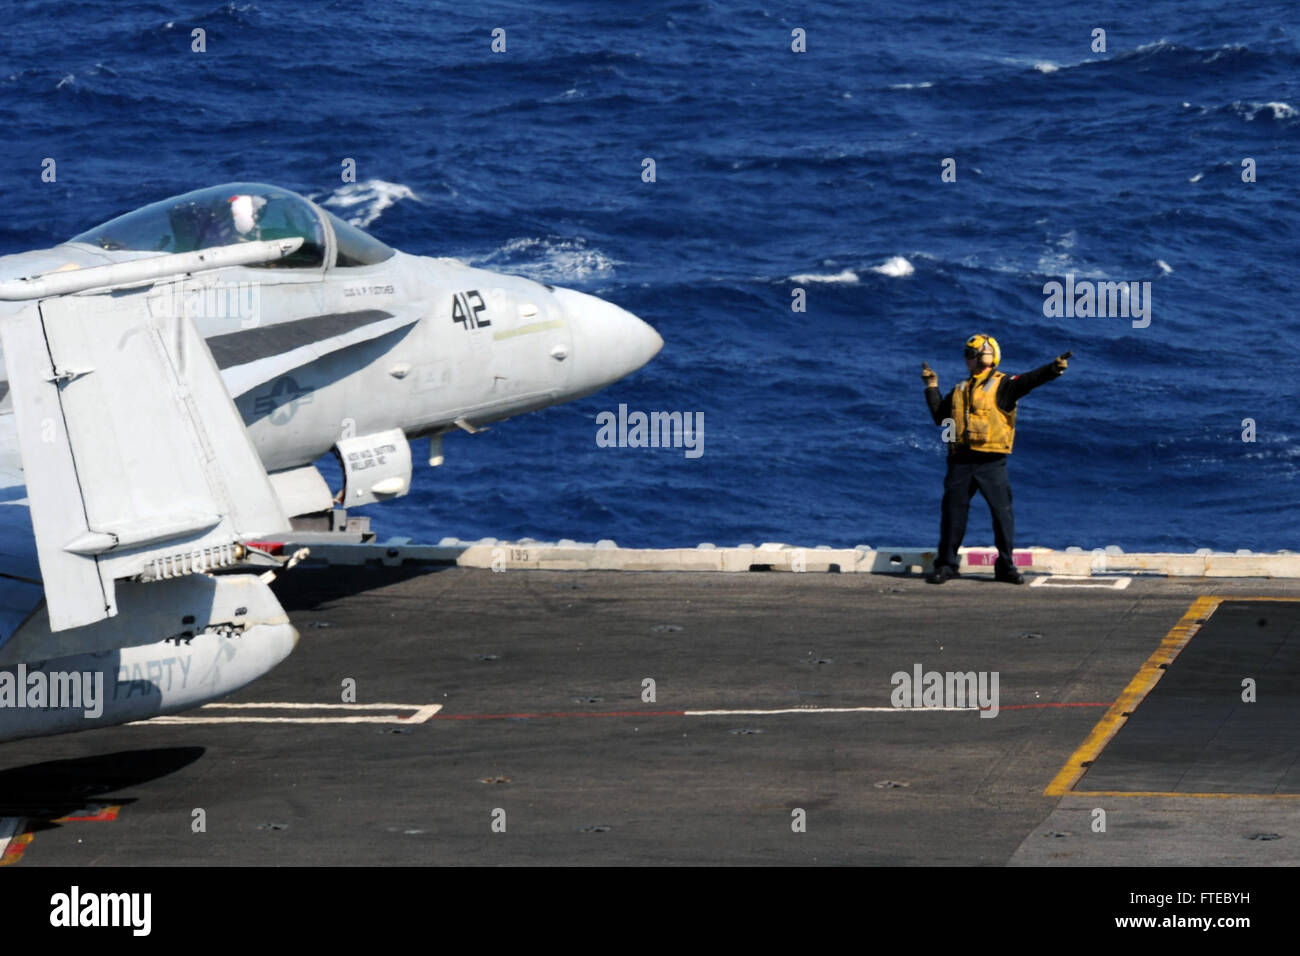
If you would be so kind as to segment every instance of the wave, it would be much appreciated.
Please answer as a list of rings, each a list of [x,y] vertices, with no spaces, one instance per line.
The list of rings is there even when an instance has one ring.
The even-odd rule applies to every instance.
[[[915,271],[913,265],[903,256],[894,256],[881,265],[872,267],[872,271],[891,277],[904,277],[911,276]]]
[[[858,274],[847,268],[836,274],[802,274],[790,276],[790,281],[801,284],[814,283],[855,283],[859,281]]]
[[[789,276],[789,281],[800,284],[817,283],[842,284],[852,284],[860,281],[860,274],[852,269],[846,268],[837,273],[808,273]],[[915,271],[911,262],[903,256],[895,256],[879,265],[869,267],[870,271],[890,277],[910,277]],[[829,262],[822,265],[833,265]]]
[[[1286,49],[1253,49],[1243,44],[1227,44],[1215,47],[1188,46],[1161,39],[1135,47],[1068,63],[1058,63],[1044,58],[998,57],[993,60],[1000,68],[986,75],[961,75],[945,78],[944,85],[959,90],[970,88],[985,91],[1002,87],[1015,91],[1023,90],[1025,71],[1031,69],[1041,74],[1079,75],[1099,70],[1116,71],[1137,80],[1152,74],[1181,79],[1194,74],[1217,76],[1266,68],[1293,69],[1300,65],[1300,56]],[[900,84],[891,88],[910,88],[910,84]]]
[[[1200,73],[1214,74],[1259,67],[1279,58],[1294,65],[1296,61],[1295,53],[1284,50],[1260,50],[1238,43],[1209,47],[1188,46],[1161,39],[1132,49],[1118,52],[1111,58],[1111,62],[1127,66],[1137,64],[1146,70],[1152,67],[1169,68],[1170,74],[1182,75]]]
[[[381,216],[383,212],[399,201],[405,200],[422,201],[410,188],[404,185],[371,178],[365,182],[345,184],[321,200],[317,194],[310,197],[321,205],[343,210],[348,214],[343,216],[349,224],[365,229]]]
[[[1264,103],[1235,101],[1226,108],[1238,116],[1243,116],[1246,121],[1253,121],[1263,113],[1265,118],[1277,122],[1294,119],[1299,115],[1296,109],[1286,102],[1274,101]]]
[[[262,16],[262,11],[253,3],[238,3],[231,1],[201,13],[188,14],[182,19],[168,19],[146,29],[136,31],[131,41],[136,49],[149,49],[150,44],[174,31],[189,34],[194,27],[203,27],[211,40],[214,24],[222,29],[249,27],[254,25],[258,17]],[[169,6],[163,8],[170,14]]]
[[[589,246],[584,238],[536,237],[513,238],[499,248],[483,256],[470,257],[465,260],[468,264],[500,271],[506,271],[539,281],[557,280],[576,281],[613,276],[616,267],[625,263]]]
[[[1233,163],[1229,161],[1225,161],[1211,166],[1196,173],[1187,180],[1190,183],[1196,183],[1201,181],[1207,174],[1216,173],[1230,172],[1236,169]]]

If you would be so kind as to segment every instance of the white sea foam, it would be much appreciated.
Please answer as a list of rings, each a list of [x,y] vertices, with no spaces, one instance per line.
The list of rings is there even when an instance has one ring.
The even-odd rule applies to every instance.
[[[1033,68],[1038,71],[1047,74],[1053,73],[1059,70],[1059,66],[1048,61],[1038,61],[1033,64]]]
[[[1270,102],[1263,105],[1263,109],[1271,109],[1274,119],[1290,119],[1296,117],[1297,111],[1295,108],[1284,102]]]
[[[893,84],[888,88],[901,90],[906,89],[920,89],[931,88],[934,84],[930,81],[924,81],[916,84],[910,83],[905,83]]]
[[[905,277],[914,274],[914,267],[907,259],[901,256],[894,256],[881,265],[872,267],[872,271],[891,277]]]
[[[1163,48],[1175,49],[1176,45],[1170,44],[1166,38],[1162,38],[1159,40],[1139,45],[1129,54],[1144,53]]]
[[[859,275],[850,269],[845,269],[841,272],[836,274],[802,274],[791,276],[789,280],[800,284],[815,283],[855,283],[859,281]]]
[[[344,211],[343,217],[351,224],[360,228],[367,228],[381,216],[383,212],[399,201],[405,200],[422,201],[409,187],[398,183],[393,183],[378,179],[372,179],[363,182],[345,184],[322,199],[316,199],[321,205]]]
[[[1203,58],[1201,62],[1207,64],[1215,62],[1228,53],[1237,53],[1246,51],[1248,47],[1238,44],[1231,44],[1217,48],[1208,57]]]
[[[1162,271],[1163,274],[1171,274],[1174,270],[1163,259],[1157,259],[1156,264]]]
[[[512,239],[486,256],[470,257],[468,264],[506,271],[539,281],[574,281],[607,277],[613,274],[615,266],[624,264],[597,249],[589,248],[584,238],[550,238],[523,237]]]
[[[1262,112],[1267,111],[1271,112],[1272,119],[1277,120],[1292,119],[1297,116],[1297,110],[1288,103],[1277,101],[1262,103],[1237,101],[1232,104],[1232,109],[1244,115],[1247,121],[1253,121]]]
[[[1096,268],[1089,268],[1081,265],[1073,258],[1072,253],[1077,243],[1077,233],[1072,228],[1053,243],[1059,251],[1054,254],[1045,253],[1038,258],[1037,269],[1039,273],[1051,276],[1061,276],[1072,272],[1076,277],[1094,279],[1108,277],[1105,272]]]

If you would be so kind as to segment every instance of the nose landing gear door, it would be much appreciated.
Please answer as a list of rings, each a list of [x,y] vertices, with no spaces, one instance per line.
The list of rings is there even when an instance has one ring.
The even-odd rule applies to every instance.
[[[335,453],[340,462],[343,478],[343,486],[340,504],[346,508],[379,502],[406,495],[411,485],[412,464],[410,445],[401,428],[340,440],[335,446]]]

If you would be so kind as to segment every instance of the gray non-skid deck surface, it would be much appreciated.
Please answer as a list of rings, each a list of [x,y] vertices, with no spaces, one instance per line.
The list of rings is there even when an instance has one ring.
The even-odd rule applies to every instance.
[[[1300,794],[1300,603],[1243,601],[1222,603],[1163,675],[1074,788],[1081,791],[1132,791],[1198,793]],[[1245,679],[1255,681],[1255,702],[1243,701]]]
[[[1043,838],[1017,853],[1062,802],[1042,791],[1199,593],[1297,594],[1300,586],[1275,582],[1137,580],[1127,591],[1015,587],[968,577],[936,588],[919,580],[874,575],[440,571],[435,573],[340,568],[289,572],[275,585],[303,637],[297,651],[278,669],[234,696],[236,701],[338,703],[343,679],[355,679],[358,701],[443,705],[439,718],[392,733],[394,727],[343,723],[132,726],[0,746],[1,815],[29,817],[39,829],[18,865],[164,864],[1003,864],[1064,843]],[[889,705],[892,674],[918,663],[927,670],[998,670],[1002,711],[996,718],[933,712],[686,716],[685,710]],[[1165,845],[1169,834],[1155,826],[1125,845],[1139,859],[1198,860],[1204,841]],[[1247,862],[1281,860],[1300,835],[1271,842],[1238,842]],[[50,823],[92,801],[123,805],[115,821]],[[1194,821],[1218,801],[1201,801],[1177,819]],[[806,833],[792,832],[794,809],[806,811]],[[646,677],[656,680],[657,701],[641,700]],[[495,809],[506,811],[506,833],[491,831]],[[192,832],[195,809],[206,811],[206,833]],[[1093,843],[1094,852],[1111,859],[1114,844]]]

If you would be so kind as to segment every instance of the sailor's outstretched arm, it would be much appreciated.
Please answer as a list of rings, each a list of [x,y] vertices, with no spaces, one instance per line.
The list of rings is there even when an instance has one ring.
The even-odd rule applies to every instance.
[[[1062,375],[1068,366],[1068,361],[1073,351],[1067,351],[1049,363],[1026,373],[1010,377],[1005,381],[1006,399],[1002,404],[1012,405],[1033,389]]]

